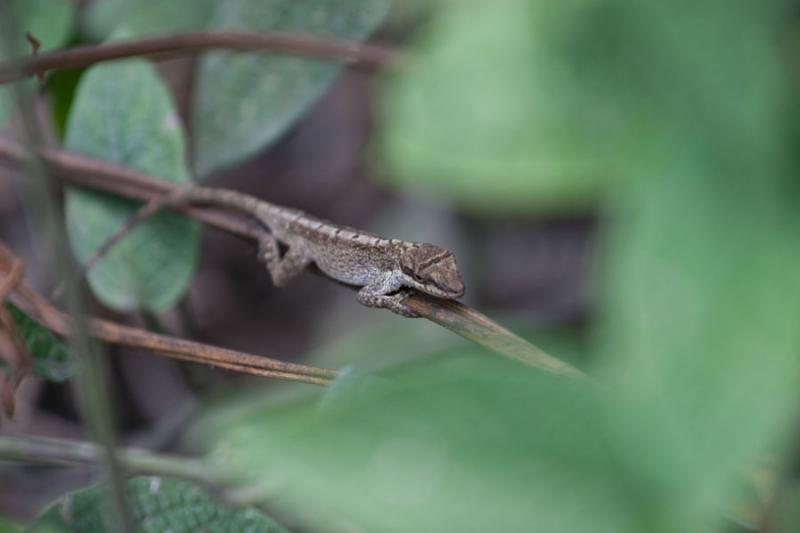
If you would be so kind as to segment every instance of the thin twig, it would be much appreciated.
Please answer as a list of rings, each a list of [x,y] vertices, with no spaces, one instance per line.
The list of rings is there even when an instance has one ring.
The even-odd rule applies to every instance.
[[[210,365],[252,375],[327,386],[335,375],[334,371],[286,362],[186,340],[162,335],[100,319],[89,319],[88,331],[91,336],[105,342],[148,351],[181,360]],[[12,295],[12,301],[46,328],[61,336],[70,336],[73,330],[68,317],[50,306],[44,315],[37,315],[35,309],[29,306],[31,295],[29,287],[23,286],[19,289],[25,296]]]
[[[60,466],[71,465],[96,465],[100,462],[101,450],[98,446],[91,442],[52,438],[21,436],[0,436],[0,459],[27,463]],[[139,474],[148,474],[179,478],[217,488],[223,488],[234,483],[235,478],[206,460],[154,453],[143,449],[133,448],[117,448],[118,459],[128,472]]]
[[[31,52],[34,57],[38,55],[38,52],[41,47],[41,42],[34,36],[30,32],[26,32],[25,36],[26,40],[31,46]],[[44,72],[37,73],[37,78],[39,82],[44,82],[44,74]]]
[[[41,75],[48,71],[90,66],[98,62],[145,56],[164,58],[197,53],[206,50],[220,49],[240,51],[262,51],[322,59],[338,62],[349,66],[373,69],[388,66],[397,62],[400,56],[397,52],[384,47],[332,38],[279,32],[214,31],[210,32],[190,32],[81,46],[37,54],[31,57],[19,58],[0,64],[0,83],[5,83],[33,75]]]
[[[495,352],[537,368],[571,377],[584,376],[581,371],[555,358],[504,328],[487,317],[463,304],[425,296],[415,293],[404,301],[421,316],[447,328],[461,336],[482,345]],[[51,167],[55,174],[62,176],[67,183],[97,189],[133,199],[148,201],[174,191],[180,186],[122,167],[60,149],[46,148],[41,151],[41,156]],[[243,217],[211,208],[182,206],[175,209],[182,213],[240,237],[257,240],[260,230]],[[28,157],[24,149],[12,142],[0,140],[0,160],[5,159],[19,165]]]

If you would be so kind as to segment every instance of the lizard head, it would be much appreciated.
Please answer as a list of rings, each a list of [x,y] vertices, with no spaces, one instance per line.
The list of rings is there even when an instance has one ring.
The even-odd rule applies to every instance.
[[[439,298],[454,299],[461,297],[464,293],[465,289],[453,255],[451,251],[426,243],[421,243],[405,248],[400,258],[400,267],[406,278],[407,285],[423,292]]]

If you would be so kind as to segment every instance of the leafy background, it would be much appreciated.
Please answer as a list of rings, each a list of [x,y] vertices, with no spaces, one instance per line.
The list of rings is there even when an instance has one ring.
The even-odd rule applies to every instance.
[[[119,365],[132,390],[159,398],[177,383],[205,405],[166,449],[204,454],[211,465],[241,475],[259,503],[290,526],[313,531],[603,531],[616,532],[795,531],[797,527],[796,443],[800,248],[797,243],[796,81],[793,66],[797,5],[778,1],[504,0],[402,5],[356,1],[318,2],[238,0],[230,3],[141,2],[116,0],[89,5],[79,36],[94,40],[178,29],[217,28],[288,29],[359,40],[383,24],[378,37],[410,55],[401,66],[372,78],[308,60],[239,54],[211,54],[198,60],[193,100],[185,103],[171,74],[182,66],[123,62],[95,67],[83,74],[68,112],[67,146],[176,180],[212,179],[349,224],[454,247],[465,270],[471,304],[502,319],[554,354],[583,366],[598,382],[574,383],[520,368],[426,325],[356,308],[351,296],[308,276],[284,291],[271,291],[258,270],[251,257],[209,237],[209,258],[196,267],[197,229],[172,216],[131,236],[129,257],[96,273],[91,286],[99,301],[119,308],[158,312],[176,305],[193,277],[201,288],[193,296],[203,337],[264,353],[313,352],[314,363],[346,370],[326,392],[293,386],[228,387],[199,372],[153,382],[154,372]],[[92,249],[81,228],[95,239],[132,209],[84,194],[83,204],[68,206],[68,227],[78,256]]]

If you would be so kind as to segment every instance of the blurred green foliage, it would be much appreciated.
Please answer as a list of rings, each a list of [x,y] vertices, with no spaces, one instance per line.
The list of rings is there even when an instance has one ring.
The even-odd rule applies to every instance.
[[[589,370],[603,385],[570,383],[497,361],[469,349],[373,375],[360,373],[358,362],[326,396],[217,412],[213,420],[226,458],[249,476],[271,480],[264,494],[316,530],[442,531],[685,532],[723,530],[748,485],[745,473],[763,454],[785,455],[798,404],[800,293],[796,278],[800,265],[794,88],[789,77],[780,35],[791,28],[783,1],[705,0],[686,2],[509,0],[501,2],[456,2],[444,4],[418,40],[416,61],[387,81],[380,145],[398,187],[442,197],[477,211],[537,213],[598,207],[604,214],[595,274],[597,319],[587,349],[593,357]],[[385,342],[415,346],[412,337]]]
[[[574,43],[576,27],[589,24],[594,6],[572,1],[558,3],[509,0],[500,3],[474,1],[442,3],[439,12],[416,42],[416,54],[407,68],[391,76],[387,84],[383,113],[384,127],[380,139],[393,183],[425,196],[439,195],[456,200],[461,206],[480,211],[525,212],[566,208],[585,209],[603,191],[607,181],[614,176],[613,154],[608,148],[608,124],[615,116],[592,112],[596,100],[585,96],[592,91],[574,65],[565,64],[564,57]]]
[[[137,477],[126,481],[126,492],[137,531],[145,533],[194,533],[198,531],[270,533],[285,533],[286,529],[280,526],[267,516],[253,508],[236,508],[219,503],[203,489],[181,480],[158,477]],[[99,533],[110,531],[108,503],[104,486],[92,486],[66,495],[50,506],[25,531],[40,533],[50,532]]]
[[[619,481],[620,470],[604,436],[604,397],[595,391],[526,369],[484,353],[469,355],[463,351],[460,357],[438,358],[380,375],[379,379],[369,376],[346,378],[326,392],[320,404],[307,398],[288,404],[242,406],[218,428],[226,436],[219,450],[231,465],[245,470],[258,479],[268,480],[270,503],[288,511],[313,531],[520,531],[527,530],[560,531],[565,524],[572,530],[591,519],[594,531],[626,532],[625,489]],[[561,501],[561,490],[569,488],[570,497]]]
[[[139,59],[103,64],[91,68],[81,79],[68,122],[65,143],[68,148],[171,181],[186,184],[190,182],[185,160],[185,144],[182,126],[167,89],[150,64]],[[186,290],[194,272],[199,238],[199,227],[197,223],[173,213],[161,213],[137,227],[105,255],[87,274],[93,293],[105,304],[119,310],[147,310],[157,312],[173,306]],[[75,255],[83,262],[119,227],[137,210],[137,203],[102,193],[72,188],[67,194],[66,209],[67,230]]]

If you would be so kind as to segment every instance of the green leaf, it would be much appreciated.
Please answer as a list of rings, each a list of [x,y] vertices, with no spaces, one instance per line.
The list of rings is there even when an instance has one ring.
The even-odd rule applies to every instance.
[[[796,377],[800,371],[797,325],[800,321],[800,289],[796,281],[800,263],[798,196],[788,120],[796,120],[778,45],[770,33],[779,11],[775,3],[709,0],[678,3],[693,13],[689,18],[678,5],[621,1],[631,19],[650,21],[647,31],[618,27],[620,41],[627,44],[602,67],[618,76],[610,82],[619,88],[617,106],[630,112],[632,121],[645,119],[647,127],[631,133],[627,151],[641,153],[626,185],[616,196],[617,215],[608,229],[604,267],[607,276],[601,308],[603,340],[599,348],[608,360],[607,375],[625,391],[621,408],[637,421],[642,435],[648,435],[651,425],[659,425],[659,438],[670,445],[674,468],[662,473],[662,484],[670,486],[687,513],[710,516],[737,489],[742,469],[768,450],[781,450],[798,403]],[[636,440],[644,447],[649,438]]]
[[[203,489],[180,480],[157,477],[138,477],[126,481],[126,492],[137,530],[147,533],[152,532],[192,533],[198,531],[281,533],[288,531],[254,508],[239,508],[227,506],[216,501]],[[68,494],[45,510],[39,518],[29,527],[28,532],[38,532],[51,531],[55,532],[96,533],[112,531],[109,521],[109,511],[106,501],[106,486],[95,486]]]
[[[77,370],[77,362],[73,355],[63,342],[53,333],[39,324],[14,305],[9,303],[6,307],[14,320],[20,334],[24,338],[27,349],[32,358],[33,365],[32,370],[35,375],[51,381],[62,382],[74,376]]]
[[[248,157],[277,140],[327,89],[340,70],[337,65],[315,60],[257,53],[220,53],[205,55],[200,61],[193,112],[193,124],[195,129],[194,164],[198,176],[204,177],[214,171]],[[378,25],[387,10],[390,0],[229,0],[212,21],[213,27],[297,32],[355,40],[363,39]]]
[[[216,433],[223,436],[219,445],[234,466],[252,476],[269,478],[269,501],[313,531],[523,531],[623,533],[643,531],[627,516],[626,502],[635,497],[635,485],[613,455],[605,435],[604,399],[587,386],[547,376],[481,352],[478,356],[429,360],[382,376],[350,374],[316,402],[300,401],[269,406],[257,400],[250,409],[236,408],[234,417],[218,417]]]
[[[390,171],[385,178],[395,185],[427,197],[434,194],[457,202],[464,208],[480,211],[514,211],[583,210],[595,204],[613,176],[616,155],[610,148],[609,130],[615,115],[599,112],[592,107],[598,99],[581,70],[582,65],[568,62],[574,48],[591,57],[596,46],[578,30],[590,23],[598,6],[572,0],[564,2],[513,0],[505,2],[450,2],[441,8],[416,43],[416,56],[407,68],[392,76],[386,86],[382,111],[385,127],[379,132],[382,152]]]
[[[10,53],[6,50],[9,44],[5,42],[0,42],[0,60],[9,56],[28,55],[32,53],[31,46],[24,38],[28,32],[41,42],[40,52],[62,46],[69,37],[75,15],[75,4],[70,0],[13,0],[11,4],[12,12],[16,15],[17,22],[16,26],[18,39]],[[2,128],[14,108],[15,98],[11,85],[1,85],[0,90],[0,128]],[[33,90],[35,86],[35,81],[31,80],[22,84],[25,90]]]
[[[65,143],[68,148],[177,183],[190,183],[184,160],[185,154],[183,131],[168,92],[150,64],[138,59],[95,66],[82,77],[68,123]],[[88,279],[94,294],[107,305],[118,310],[144,309],[156,312],[169,308],[181,297],[190,282],[197,256],[199,228],[195,223],[174,213],[162,213],[139,225],[119,243],[89,272]],[[87,190],[70,189],[67,196],[66,207],[67,228],[73,250],[82,262],[137,210],[137,205],[131,201]]]
[[[105,39],[117,32],[124,30],[127,39],[151,34],[158,34],[179,31],[201,30],[206,27],[218,3],[214,0],[98,0],[90,5],[86,15],[86,29],[89,35],[96,39]]]

